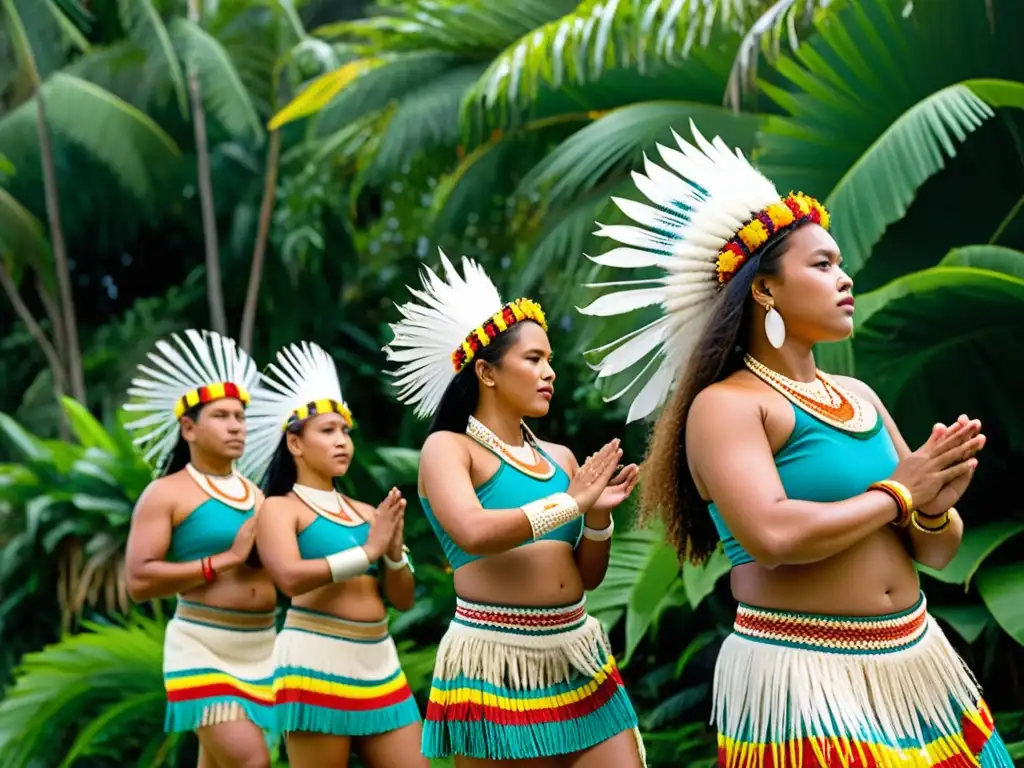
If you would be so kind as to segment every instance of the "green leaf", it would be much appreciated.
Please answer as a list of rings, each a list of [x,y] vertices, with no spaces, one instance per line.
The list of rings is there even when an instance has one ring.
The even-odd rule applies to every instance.
[[[719,546],[701,566],[693,565],[688,559],[683,566],[683,577],[686,590],[686,594],[692,608],[696,609],[713,590],[718,580],[730,571],[731,565],[723,549]]]
[[[937,605],[929,603],[928,609],[931,614],[947,623],[969,644],[975,643],[992,619],[990,612],[984,605],[975,604],[969,605]]]
[[[1008,520],[1003,520],[991,523],[965,527],[962,541],[955,557],[945,568],[939,571],[919,565],[918,570],[946,583],[963,585],[965,592],[969,589],[971,580],[989,555],[1008,540],[1024,531],[1024,522]]]
[[[15,420],[5,414],[0,413],[0,432],[17,452],[27,461],[31,463],[37,462],[44,463],[52,460],[53,454],[44,443],[21,427]]]
[[[1024,358],[1024,339],[1017,329],[1024,327],[1024,280],[1012,274],[1013,263],[1004,271],[966,267],[936,267],[909,274],[859,297],[854,344],[858,376],[869,382],[887,405],[905,435],[926,435],[936,419],[953,419],[957,413],[969,413],[984,421],[989,440],[982,462],[992,461],[1005,444],[1012,451],[1024,450],[1024,404],[1007,394],[1002,382],[1015,379],[1017,361]],[[1004,454],[1001,461],[1014,461]]]
[[[720,106],[680,101],[661,101],[635,104],[612,110],[571,136],[534,168],[521,184],[520,195],[546,190],[549,205],[567,205],[615,172],[623,174],[640,162],[644,152],[652,150],[656,141],[674,147],[672,127],[687,125],[692,118],[707,136],[720,135],[729,145],[748,150],[753,146],[760,118],[746,114],[736,114]]]
[[[1003,272],[1019,278],[1024,279],[1024,252],[996,245],[974,245],[960,247],[949,251],[938,266],[957,267],[971,267],[993,271]]]
[[[118,0],[118,11],[121,22],[128,36],[136,46],[145,53],[146,62],[142,77],[147,78],[160,78],[165,77],[169,80],[181,114],[186,117],[188,109],[185,81],[177,54],[175,50],[169,33],[152,0]]]
[[[43,224],[5,190],[0,186],[0,259],[4,262],[16,285],[19,284],[23,266],[29,266],[40,275],[46,284],[52,284],[54,279],[49,244],[44,233]]]
[[[141,198],[154,197],[160,188],[156,179],[178,161],[181,153],[171,138],[146,114],[100,87],[67,73],[56,73],[47,80],[42,89],[48,127],[86,150],[111,171],[125,187]],[[32,156],[32,162],[38,162],[37,115],[36,103],[33,98],[0,118],[0,147],[11,154]]]
[[[652,623],[657,617],[657,613],[664,597],[670,590],[680,573],[678,558],[674,549],[665,542],[650,551],[647,561],[639,574],[631,594],[626,614],[626,650],[622,661],[623,665],[627,664],[636,648],[643,639]]]
[[[978,590],[988,609],[999,625],[1005,631],[1019,643],[1024,645],[1024,602],[1020,599],[1024,591],[1024,565],[1019,563],[983,569],[978,575],[977,580]]]
[[[14,175],[16,170],[15,167],[8,158],[1,154],[0,155],[0,175],[5,175],[10,176]]]
[[[69,421],[71,428],[81,445],[86,448],[98,448],[111,454],[115,454],[119,451],[116,443],[100,422],[94,418],[87,408],[70,397],[63,397],[62,404]]]
[[[388,482],[393,485],[415,485],[417,481],[420,454],[419,450],[397,446],[378,448],[376,452],[378,457],[389,469]]]
[[[946,158],[955,157],[957,144],[964,142],[968,135],[995,113],[965,82],[944,88],[916,104],[889,126],[847,171],[832,190],[824,203],[832,218],[832,233],[840,247],[846,267],[852,274],[862,268],[887,227],[904,215],[924,182],[945,167]]]
[[[183,18],[175,18],[169,27],[172,39],[185,60],[195,66],[205,107],[233,136],[262,140],[264,131],[250,95],[246,89],[228,53],[219,41],[199,26]]]

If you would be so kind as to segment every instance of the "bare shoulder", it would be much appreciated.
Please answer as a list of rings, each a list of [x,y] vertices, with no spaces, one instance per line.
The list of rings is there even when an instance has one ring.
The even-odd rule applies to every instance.
[[[292,513],[301,508],[303,504],[291,496],[285,495],[273,495],[265,498],[261,508],[261,514],[279,515]]]
[[[372,521],[376,513],[376,507],[366,502],[361,501],[345,496],[346,501],[350,504],[361,517],[368,521]]]
[[[578,468],[578,463],[571,449],[564,445],[541,440],[538,439],[538,445],[570,475]]]
[[[183,472],[177,472],[170,475],[159,477],[150,482],[140,495],[135,510],[145,514],[173,514],[184,491],[188,490],[193,481]]]
[[[762,394],[755,378],[742,372],[733,375],[722,381],[713,383],[698,393],[692,402],[687,419],[688,426],[701,427],[706,424],[714,424],[720,427],[725,423],[734,424],[745,422],[755,417],[759,421],[763,403]]]
[[[469,446],[471,439],[465,435],[447,431],[438,431],[429,435],[425,441],[421,450],[421,460],[428,461],[441,457],[449,460],[456,457],[469,458]]]

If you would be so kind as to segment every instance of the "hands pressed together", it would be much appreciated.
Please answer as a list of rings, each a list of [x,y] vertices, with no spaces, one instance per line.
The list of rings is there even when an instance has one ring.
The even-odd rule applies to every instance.
[[[378,506],[371,521],[367,541],[364,547],[370,560],[375,561],[385,554],[394,561],[400,561],[403,555],[404,533],[404,514],[407,503],[399,490],[393,487],[382,502]]]
[[[978,463],[977,454],[984,446],[986,437],[981,433],[981,421],[962,415],[951,425],[935,424],[927,441],[918,449],[900,461],[890,479],[903,484],[912,496],[914,508],[929,517],[939,516],[958,502],[970,483]]]
[[[621,466],[619,462],[623,454],[620,444],[620,440],[616,438],[605,445],[596,453],[591,455],[576,472],[566,492],[575,500],[581,512],[606,515],[628,498],[637,484],[640,470],[636,464]]]

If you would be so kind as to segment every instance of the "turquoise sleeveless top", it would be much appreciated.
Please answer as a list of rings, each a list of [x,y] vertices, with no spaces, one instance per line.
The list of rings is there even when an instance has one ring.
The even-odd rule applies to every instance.
[[[820,503],[839,502],[864,493],[869,485],[890,476],[898,462],[898,455],[880,415],[874,428],[867,433],[852,434],[832,427],[793,405],[796,419],[793,432],[774,458],[787,498]],[[708,509],[724,546],[725,552],[733,567],[754,561],[732,535],[714,503],[710,501]]]
[[[236,509],[212,497],[199,504],[172,532],[171,541],[166,558],[169,562],[190,562],[214,555],[227,550],[231,547],[240,528],[254,514],[254,507],[244,512]]]
[[[537,479],[523,472],[503,459],[494,475],[474,490],[483,509],[513,509],[558,492],[564,492],[569,487],[570,479],[563,469],[537,445],[537,450],[554,469],[554,475],[546,480]],[[448,562],[454,570],[483,557],[469,554],[457,546],[438,521],[425,497],[420,496],[420,500],[429,522],[441,545]],[[584,523],[581,517],[546,534],[540,540],[565,541],[575,548],[578,544],[583,531]],[[532,543],[531,539],[520,545]]]
[[[365,544],[367,540],[370,526],[368,522],[350,526],[335,522],[317,514],[316,518],[298,534],[297,539],[299,551],[303,559],[311,560],[326,557],[340,551]],[[370,563],[367,573],[373,574],[377,573],[377,563]]]

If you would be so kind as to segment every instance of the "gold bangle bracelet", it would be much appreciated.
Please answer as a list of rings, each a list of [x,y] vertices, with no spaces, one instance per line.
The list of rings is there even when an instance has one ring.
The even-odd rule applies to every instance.
[[[935,527],[922,525],[917,511],[915,510],[911,517],[911,522],[914,528],[924,533],[935,535],[940,534],[948,528],[951,522],[951,518],[948,511],[944,515],[941,523]]]

